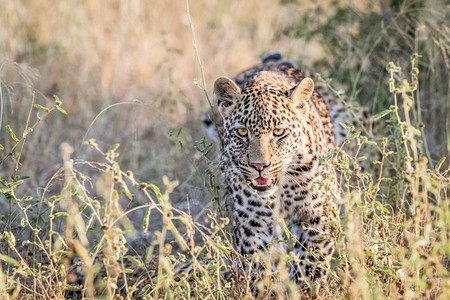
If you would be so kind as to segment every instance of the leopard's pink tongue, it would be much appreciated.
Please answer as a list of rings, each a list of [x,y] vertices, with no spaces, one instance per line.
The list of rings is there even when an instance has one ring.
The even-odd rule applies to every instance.
[[[256,181],[258,185],[263,186],[267,186],[269,183],[269,179],[261,177],[258,177],[254,180]]]

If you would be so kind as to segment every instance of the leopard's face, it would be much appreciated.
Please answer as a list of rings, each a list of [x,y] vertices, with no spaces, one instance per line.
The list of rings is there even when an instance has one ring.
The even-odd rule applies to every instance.
[[[311,143],[308,143],[308,135],[305,130],[308,120],[308,102],[313,90],[312,80],[306,79],[298,87],[281,84],[280,79],[269,74],[264,74],[241,90],[229,79],[222,78],[216,81],[215,88],[219,101],[219,109],[224,120],[224,133],[223,140],[222,157],[226,170],[230,171],[243,182],[245,182],[262,197],[268,197],[275,193],[279,184],[288,173],[299,153],[304,152],[308,153]]]

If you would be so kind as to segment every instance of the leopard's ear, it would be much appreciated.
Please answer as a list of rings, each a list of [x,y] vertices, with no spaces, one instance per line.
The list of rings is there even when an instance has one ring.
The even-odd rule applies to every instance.
[[[314,91],[314,83],[312,79],[310,78],[304,78],[300,83],[295,89],[291,96],[291,102],[295,107],[300,109],[304,107],[304,105],[308,102],[312,95]]]
[[[240,97],[241,91],[234,81],[227,77],[219,77],[214,84],[214,92],[218,100],[218,105],[219,111],[222,117],[226,117],[232,110],[237,99]]]

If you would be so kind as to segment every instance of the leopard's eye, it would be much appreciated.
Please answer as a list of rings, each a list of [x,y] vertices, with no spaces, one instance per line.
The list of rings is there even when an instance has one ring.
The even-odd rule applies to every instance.
[[[285,133],[285,129],[279,128],[277,128],[273,130],[273,135],[277,137],[283,136]]]
[[[237,134],[242,137],[246,137],[248,134],[248,130],[245,128],[240,128],[236,129]]]

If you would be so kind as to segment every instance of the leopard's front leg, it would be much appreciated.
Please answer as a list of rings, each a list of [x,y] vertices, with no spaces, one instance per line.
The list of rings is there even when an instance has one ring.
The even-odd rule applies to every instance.
[[[294,248],[294,253],[298,255],[298,259],[294,263],[290,273],[290,277],[301,285],[306,285],[315,282],[325,282],[328,276],[329,264],[334,251],[335,238],[330,229],[332,223],[336,217],[323,216],[311,216],[300,222],[295,225],[292,231],[296,234],[297,238]]]
[[[273,244],[274,240],[280,239],[282,232],[281,228],[275,221],[277,209],[276,205],[275,196],[263,199],[248,186],[244,184],[241,190],[237,189],[237,191],[229,194],[233,205],[233,216],[234,240],[237,251],[242,255],[244,268],[239,268],[239,273],[245,270],[246,276],[249,280],[252,294],[256,297],[261,292],[257,287],[257,283],[264,274],[270,274],[273,270],[273,266],[260,260],[268,257],[267,253],[272,254],[271,249],[279,246]],[[252,254],[258,253],[258,260],[254,262]]]

